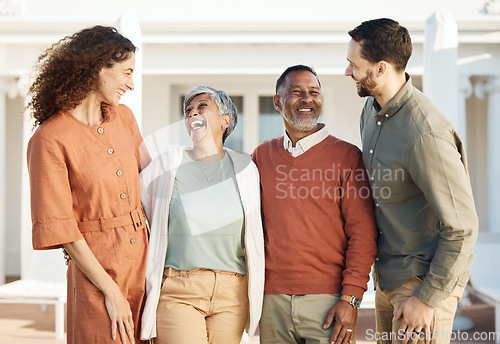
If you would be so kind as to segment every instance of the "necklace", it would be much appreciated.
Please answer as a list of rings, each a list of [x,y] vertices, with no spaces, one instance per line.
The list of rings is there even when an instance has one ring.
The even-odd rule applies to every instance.
[[[194,161],[196,165],[206,178],[207,181],[210,181],[210,178],[205,172],[199,165],[197,160],[194,160]]]
[[[192,159],[195,163],[198,168],[202,173],[205,177],[207,182],[209,182],[211,179],[209,175],[203,170],[196,159]],[[222,167],[222,157],[221,159],[217,161],[217,165],[218,169],[221,169]],[[217,172],[218,172],[217,170],[214,174],[215,178],[217,176]]]

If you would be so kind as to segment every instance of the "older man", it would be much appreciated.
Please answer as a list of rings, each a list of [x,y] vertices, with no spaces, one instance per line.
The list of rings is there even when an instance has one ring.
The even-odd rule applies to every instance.
[[[358,308],[366,288],[370,270],[375,257],[377,232],[374,220],[373,204],[360,149],[329,134],[325,125],[317,123],[322,105],[321,86],[314,70],[304,65],[291,66],[281,75],[276,84],[275,107],[282,115],[286,131],[284,135],[262,144],[254,150],[253,159],[258,167],[261,177],[263,222],[265,235],[266,273],[264,304],[260,327],[261,343],[347,343],[353,340]]]

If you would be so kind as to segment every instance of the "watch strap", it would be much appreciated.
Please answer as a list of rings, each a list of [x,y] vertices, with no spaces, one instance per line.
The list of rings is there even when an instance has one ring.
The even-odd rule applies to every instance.
[[[361,304],[361,299],[355,296],[347,295],[342,294],[340,300],[341,300],[347,303],[353,307],[354,308],[359,308]]]

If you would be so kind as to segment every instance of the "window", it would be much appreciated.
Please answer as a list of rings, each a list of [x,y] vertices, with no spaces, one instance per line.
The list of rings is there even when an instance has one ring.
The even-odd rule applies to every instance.
[[[236,107],[238,111],[238,117],[237,124],[230,136],[226,140],[224,146],[234,150],[238,152],[243,152],[243,134],[244,130],[243,109],[243,96],[230,96],[231,99]]]
[[[283,121],[281,115],[274,107],[273,100],[273,96],[260,96],[259,99],[259,144],[265,140],[269,140],[273,138],[278,137],[283,135],[284,131]]]

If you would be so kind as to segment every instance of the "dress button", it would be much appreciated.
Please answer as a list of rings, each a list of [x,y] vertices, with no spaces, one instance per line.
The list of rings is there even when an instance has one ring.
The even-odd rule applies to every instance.
[[[109,155],[110,153],[110,155],[114,153],[114,150],[111,148],[110,147],[107,151]]]
[[[386,114],[385,117],[388,118],[389,116],[390,115]]]
[[[377,124],[378,125],[380,126],[382,122],[380,121],[378,121]]]
[[[373,150],[371,148],[369,152],[372,153],[373,153]]]
[[[130,238],[130,242],[133,246],[136,242],[136,241],[133,237],[131,240]]]
[[[104,130],[102,127],[99,127],[97,130],[98,133],[101,134],[105,131]]]
[[[123,174],[122,170],[117,170],[116,172],[117,176],[122,176]]]
[[[120,196],[121,199],[125,199],[127,196],[127,194],[125,193],[121,193]]]

